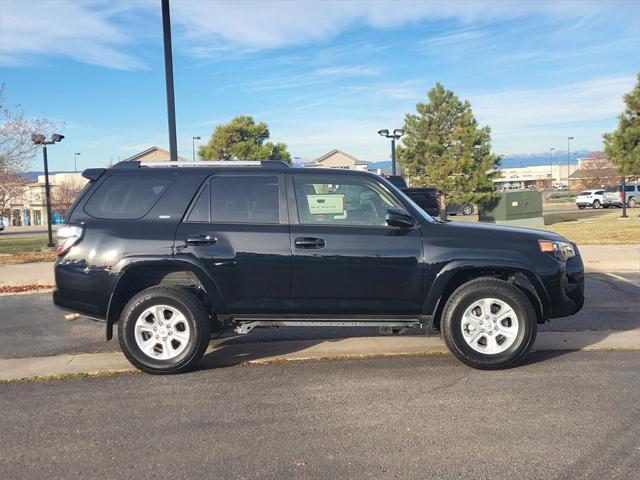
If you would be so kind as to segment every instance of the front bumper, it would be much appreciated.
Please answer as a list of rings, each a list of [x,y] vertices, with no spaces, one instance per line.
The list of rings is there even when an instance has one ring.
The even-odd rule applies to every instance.
[[[548,279],[547,286],[550,299],[550,311],[549,318],[558,318],[572,315],[580,311],[584,304],[584,286],[585,280],[583,263],[576,246],[577,255],[566,262],[556,277],[552,279]]]

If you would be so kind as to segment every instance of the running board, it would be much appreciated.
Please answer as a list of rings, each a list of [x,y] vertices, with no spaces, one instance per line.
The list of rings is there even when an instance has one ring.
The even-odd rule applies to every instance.
[[[306,327],[314,327],[318,326],[327,327],[378,327],[395,328],[422,327],[422,321],[415,319],[402,321],[386,321],[382,320],[376,321],[326,321],[304,320],[272,320],[245,321],[239,320],[234,332],[242,335],[250,333],[255,327],[289,327],[293,326]]]

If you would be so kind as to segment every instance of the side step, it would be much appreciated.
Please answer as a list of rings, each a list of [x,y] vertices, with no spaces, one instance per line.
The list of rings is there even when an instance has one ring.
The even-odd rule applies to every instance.
[[[378,327],[396,330],[396,329],[403,330],[410,327],[422,327],[421,320],[413,319],[402,321],[382,321],[325,321],[303,320],[274,320],[240,321],[235,328],[235,332],[242,335],[250,333],[255,327],[290,327],[292,326],[301,327]]]

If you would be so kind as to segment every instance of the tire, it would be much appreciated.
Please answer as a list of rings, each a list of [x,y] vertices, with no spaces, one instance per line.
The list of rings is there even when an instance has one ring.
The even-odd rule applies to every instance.
[[[635,198],[632,197],[628,199],[627,204],[628,208],[634,208],[636,206],[636,202]]]
[[[583,210],[587,207],[584,205],[580,205],[577,207],[581,210]]]
[[[464,216],[468,216],[472,214],[473,214],[473,206],[470,204],[465,204],[463,207],[462,212]]]
[[[599,209],[601,207],[601,203],[597,200],[594,200],[592,204],[592,208],[595,209]]]
[[[492,370],[508,368],[514,365],[528,352],[535,341],[537,330],[537,315],[528,297],[517,287],[495,278],[483,277],[466,283],[455,290],[448,300],[442,314],[441,327],[443,336],[448,348],[454,356],[467,365],[474,368]],[[511,316],[500,319],[500,313],[505,308],[511,308]],[[485,314],[487,303],[492,313]],[[490,326],[491,334],[485,327]],[[469,331],[474,325],[476,330]]]
[[[603,208],[606,209],[610,208],[610,205],[608,204],[603,204]]]
[[[118,337],[122,351],[131,364],[142,371],[152,374],[168,374],[181,373],[192,369],[200,360],[208,347],[211,334],[211,325],[207,308],[197,295],[185,288],[173,287],[151,287],[136,294],[125,306],[119,319]]]

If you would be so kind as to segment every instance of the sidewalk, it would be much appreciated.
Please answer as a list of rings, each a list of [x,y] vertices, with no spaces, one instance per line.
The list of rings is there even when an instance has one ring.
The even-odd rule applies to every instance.
[[[223,340],[211,346],[200,365],[205,369],[244,364],[260,364],[278,362],[339,359],[407,355],[443,355],[449,353],[440,337],[370,337],[320,341],[309,340],[225,345]],[[97,375],[118,372],[131,372],[136,371],[121,353],[98,353],[15,359],[0,359],[0,382],[43,377],[56,377],[72,375]],[[611,350],[640,350],[640,330],[625,331],[540,332],[532,351],[588,351]]]
[[[633,272],[640,273],[640,245],[587,245],[580,248],[587,271],[602,272]],[[16,285],[39,284],[44,285],[54,284],[53,262],[7,265],[0,265],[0,286],[7,285]]]

